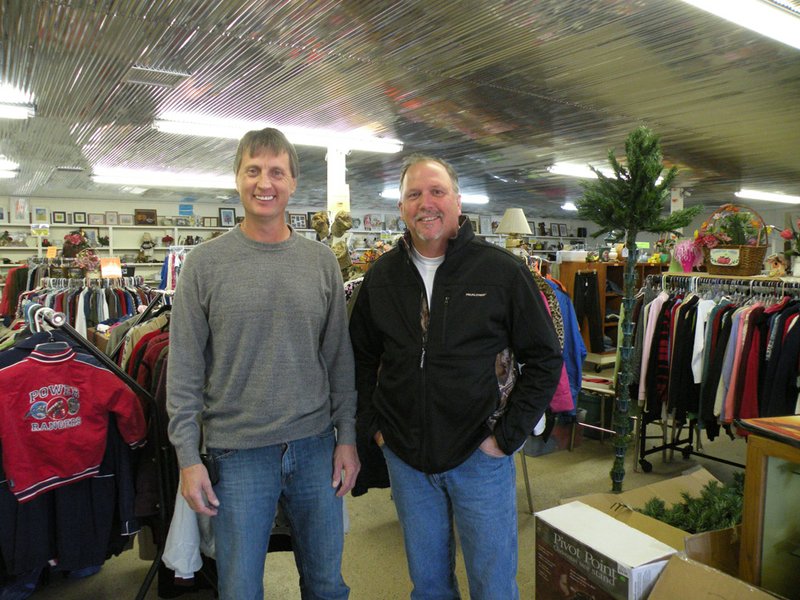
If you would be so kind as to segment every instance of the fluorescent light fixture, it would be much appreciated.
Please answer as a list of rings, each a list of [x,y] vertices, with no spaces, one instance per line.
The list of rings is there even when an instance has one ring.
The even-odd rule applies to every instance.
[[[578,211],[577,207],[574,202],[568,201],[561,205],[562,210],[569,211]]]
[[[462,204],[489,204],[489,197],[484,194],[465,194],[461,194],[461,200]],[[398,188],[389,188],[383,190],[380,194],[382,198],[389,200],[400,200],[400,193]]]
[[[734,194],[736,197],[755,200],[792,204],[800,204],[800,196],[796,196],[779,193],[772,193],[749,189],[742,189]]]
[[[596,178],[595,174],[588,166],[574,163],[555,163],[547,169],[550,173],[574,177],[585,178]],[[613,177],[615,176],[614,172],[608,169],[598,169],[601,173],[607,177]]]
[[[758,0],[728,0],[724,1],[716,0],[683,0],[684,2],[722,18],[742,27],[751,30],[795,48],[800,49],[800,17],[788,6],[784,9],[775,6],[769,2]]]
[[[23,120],[35,116],[35,109],[33,103],[33,96],[8,85],[0,85],[0,118]]]
[[[106,167],[93,167],[93,179],[95,183],[152,187],[166,187],[216,189],[235,189],[235,184],[233,176],[221,176],[199,173],[176,172],[153,170]]]
[[[13,170],[0,170],[0,179],[10,179],[15,178],[18,174],[18,172]]]
[[[395,153],[403,150],[403,142],[394,139],[374,137],[357,131],[345,132],[289,126],[281,126],[266,122],[216,118],[200,114],[176,112],[166,112],[153,122],[153,128],[163,132],[187,135],[228,139],[240,139],[247,131],[273,127],[280,129],[293,144],[322,147],[383,153]]]
[[[4,155],[0,155],[0,170],[9,171],[13,171],[18,170],[19,164],[13,161],[8,160]]]

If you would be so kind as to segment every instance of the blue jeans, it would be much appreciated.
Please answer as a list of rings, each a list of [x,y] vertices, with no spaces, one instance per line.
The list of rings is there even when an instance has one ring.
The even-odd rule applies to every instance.
[[[319,435],[261,448],[238,450],[208,449],[217,460],[220,479],[214,490],[220,502],[218,515],[213,519],[220,600],[264,600],[264,567],[270,534],[279,501],[291,527],[293,548],[300,579],[302,600],[342,600],[348,598],[349,592],[341,574],[343,543],[343,505],[331,483],[333,470],[334,432],[332,428]]]
[[[392,492],[402,529],[411,579],[414,586],[411,596],[412,600],[452,600],[460,598],[454,569],[456,552],[454,526],[457,527],[465,561],[471,600],[518,600],[519,594],[516,582],[518,546],[517,533],[515,468],[513,457],[492,458],[479,449],[459,466],[439,474],[429,475],[410,467],[384,445],[383,450],[389,471]]]

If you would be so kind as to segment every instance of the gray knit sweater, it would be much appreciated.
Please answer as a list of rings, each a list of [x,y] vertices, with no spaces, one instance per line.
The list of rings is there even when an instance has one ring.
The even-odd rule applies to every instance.
[[[355,444],[356,399],[352,351],[348,333],[343,284],[336,259],[329,248],[293,232],[287,241],[269,245],[248,239],[238,226],[226,234],[195,247],[185,259],[177,285],[170,326],[170,354],[168,363],[167,408],[170,419],[168,431],[182,469],[199,462],[200,425],[198,417],[202,418],[207,447],[237,449],[260,447],[320,434],[333,422],[339,444]]]

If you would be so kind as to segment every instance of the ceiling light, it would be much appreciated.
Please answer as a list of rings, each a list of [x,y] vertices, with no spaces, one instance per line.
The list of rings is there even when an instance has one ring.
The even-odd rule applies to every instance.
[[[550,173],[574,177],[587,178],[596,178],[596,174],[588,166],[574,163],[555,163],[547,169]],[[601,173],[607,177],[613,177],[615,176],[614,172],[607,169],[598,169]]]
[[[461,194],[461,200],[462,204],[489,204],[489,197],[484,194],[465,194]],[[391,189],[386,189],[381,192],[381,197],[388,200],[400,200],[400,191],[396,188],[389,188]]]
[[[569,201],[560,206],[562,207],[561,208],[566,211],[578,211],[577,207],[574,202]]]
[[[8,85],[0,85],[0,118],[9,119],[26,119],[35,116],[35,110],[33,102],[33,96]]]
[[[19,164],[13,161],[8,160],[4,155],[0,155],[0,170],[10,171],[14,171],[19,168]]]
[[[765,192],[757,190],[747,189],[742,189],[734,194],[740,198],[790,204],[800,204],[800,196],[786,195],[787,194]]]
[[[293,144],[328,148],[332,147],[344,149],[384,153],[395,153],[402,150],[403,142],[394,139],[373,137],[356,132],[338,132],[329,130],[277,125],[265,122],[213,118],[206,115],[175,112],[163,113],[153,124],[153,127],[162,132],[228,139],[239,139],[248,131],[272,127],[279,128]]]
[[[231,189],[235,187],[233,176],[221,176],[199,173],[176,172],[152,170],[105,167],[94,167],[92,179],[95,183],[155,187],[166,187],[216,189]]]
[[[682,0],[687,3],[731,22],[798,49],[800,49],[800,20],[796,13],[791,12],[789,8],[778,8],[771,3],[759,0],[730,0],[723,2],[716,0]]]
[[[0,170],[0,179],[8,179],[15,178],[18,174],[18,172],[13,170]]]

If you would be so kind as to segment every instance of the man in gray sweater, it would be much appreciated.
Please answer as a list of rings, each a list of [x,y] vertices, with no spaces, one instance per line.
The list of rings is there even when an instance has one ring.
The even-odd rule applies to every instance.
[[[349,591],[340,573],[343,544],[342,497],[353,487],[360,467],[355,447],[355,410],[354,367],[348,332],[343,286],[338,264],[330,249],[293,231],[284,221],[284,213],[297,182],[298,160],[294,148],[279,130],[267,129],[247,133],[240,142],[234,166],[236,185],[245,213],[244,221],[226,234],[195,247],[183,264],[172,310],[168,372],[169,435],[179,458],[182,494],[194,511],[214,517],[220,599],[262,600],[264,565],[270,532],[279,502],[290,523],[303,598],[347,599]],[[218,481],[212,485],[207,468],[200,460],[201,429]]]

